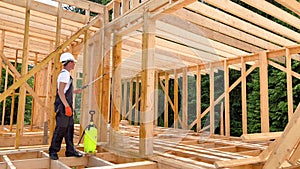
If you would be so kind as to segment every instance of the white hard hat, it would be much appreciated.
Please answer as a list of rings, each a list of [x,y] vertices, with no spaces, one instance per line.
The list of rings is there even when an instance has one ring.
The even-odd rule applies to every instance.
[[[64,63],[68,61],[72,61],[77,62],[77,61],[71,53],[67,52],[66,52],[62,54],[61,54],[60,58],[60,62]]]

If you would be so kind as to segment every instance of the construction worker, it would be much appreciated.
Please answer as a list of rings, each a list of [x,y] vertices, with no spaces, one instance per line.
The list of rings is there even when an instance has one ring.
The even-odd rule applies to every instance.
[[[71,53],[66,52],[66,53],[61,54],[60,58],[60,62],[63,64],[63,68],[61,72],[58,76],[57,83],[57,87],[58,87],[55,101],[54,106],[56,114],[56,125],[49,150],[50,159],[54,160],[58,160],[58,155],[56,154],[60,151],[63,138],[65,139],[66,147],[65,155],[68,157],[73,156],[78,157],[82,157],[82,154],[76,151],[73,142],[74,129],[73,106],[72,108],[73,102],[73,93],[77,94],[81,92],[81,89],[73,90],[73,81],[70,75],[70,71],[74,68],[75,64],[77,61]]]

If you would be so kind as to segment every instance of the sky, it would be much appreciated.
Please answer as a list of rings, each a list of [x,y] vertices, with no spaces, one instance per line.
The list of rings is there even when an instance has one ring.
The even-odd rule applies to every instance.
[[[57,6],[58,3],[54,1],[50,0],[34,0],[37,1],[51,5],[56,6]]]

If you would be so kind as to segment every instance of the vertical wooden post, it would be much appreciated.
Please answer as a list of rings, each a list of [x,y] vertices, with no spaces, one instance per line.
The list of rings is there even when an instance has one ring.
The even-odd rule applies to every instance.
[[[157,127],[158,123],[158,91],[159,75],[157,71],[155,73],[155,90],[154,97],[155,101],[154,105],[155,103],[154,114],[154,125],[156,125]]]
[[[268,69],[267,54],[266,52],[262,52],[260,53],[259,53],[260,71],[260,98],[261,122],[261,131],[262,133],[269,132],[269,109],[268,90]]]
[[[215,116],[214,112],[215,114],[214,103],[214,69],[211,63],[210,65],[210,77],[209,75],[210,81],[210,135],[213,135],[215,132]]]
[[[2,127],[0,128],[4,129],[5,114],[6,102],[7,98],[6,97],[3,101],[2,110],[2,122],[1,120],[2,124],[1,122]],[[6,64],[5,69],[6,72],[5,73],[5,78],[4,91],[8,90],[7,89],[8,81],[8,67]]]
[[[165,75],[165,87],[164,85],[165,90],[164,105],[164,127],[166,127],[167,129],[168,125],[168,106],[169,108],[168,104],[169,105],[168,101],[169,93],[169,76],[166,72]]]
[[[153,121],[154,105],[154,101],[152,95],[154,91],[154,86],[155,72],[154,65],[155,43],[155,31],[156,25],[155,21],[150,18],[150,12],[145,12],[143,17],[144,21],[143,25],[142,44],[142,81],[141,104],[141,111],[140,130],[139,134],[140,138],[139,143],[139,147],[140,155],[144,156],[153,155]]]
[[[121,63],[122,59],[121,55],[122,45],[122,36],[119,35],[115,33],[113,35],[113,43],[112,64],[112,108],[111,112],[112,112],[111,118],[110,137],[110,144],[114,145],[114,144],[117,140],[116,136],[114,133],[119,130],[120,119],[121,101],[122,90],[121,75]]]
[[[183,68],[182,83],[182,128],[187,130],[188,128],[188,87],[187,72],[187,68]]]
[[[46,96],[45,103],[46,107],[52,107],[51,98],[51,79],[52,65],[53,61],[51,61],[48,63],[47,70],[47,74],[46,91]],[[49,116],[46,112],[44,115],[43,123],[44,121],[44,133],[43,144],[47,144],[48,142],[49,137],[48,134],[49,124],[48,119],[49,121]],[[53,50],[53,43],[51,40],[50,44],[49,53]]]
[[[96,86],[99,86],[97,87],[96,88],[96,97],[98,98],[97,103],[97,104],[99,107],[100,114],[96,114],[96,119],[99,119],[94,123],[99,127],[98,137],[97,135],[97,140],[100,141],[101,139],[101,131],[100,131],[101,127],[103,121],[102,110],[103,100],[102,96],[103,88],[103,78],[102,78],[98,81],[96,81]],[[100,63],[97,69],[97,77],[102,76],[104,76],[103,72],[104,68],[103,70],[104,65],[103,61],[104,53],[104,30],[103,28],[100,32],[99,39],[99,51]],[[104,18],[101,18],[100,20],[104,26]],[[100,132],[100,134],[99,133]]]
[[[174,76],[174,106],[175,110],[174,113],[174,128],[178,128],[178,119],[179,121],[178,112],[178,74],[175,69]]]
[[[229,69],[228,65],[227,60],[224,60],[224,82],[225,98],[225,107],[224,105],[225,109],[225,136],[229,137],[230,135],[230,102],[229,98],[230,100],[229,93]]]
[[[11,132],[13,128],[14,113],[15,105],[14,107],[15,103],[15,91],[14,89],[12,93],[11,108],[10,123],[10,132]],[[19,50],[16,50],[15,60],[14,63],[14,67],[17,68],[17,66],[18,54]],[[17,77],[13,76],[14,80],[13,79],[14,83],[16,82],[16,78]]]
[[[57,57],[55,57],[53,62],[54,64],[52,72],[52,81],[51,88],[52,92],[51,93],[51,103],[54,103],[55,99],[56,92],[57,88],[57,78],[60,70],[62,66],[60,62],[59,61],[59,56]],[[56,29],[56,33],[55,50],[60,44],[61,26],[62,5],[62,4],[60,1],[58,4],[57,17]],[[51,112],[52,112],[49,117],[50,120],[49,129],[50,132],[49,139],[52,139],[53,134],[54,130],[55,120],[54,106],[51,106]]]
[[[84,127],[88,124],[89,118],[89,114],[85,112],[87,112],[92,109],[91,107],[92,101],[92,97],[93,89],[94,88],[90,87],[88,89],[83,91],[82,94],[82,103],[81,108],[83,113],[80,114],[80,133],[83,133]],[[89,57],[89,52],[88,47],[89,49],[88,40],[88,31],[87,29],[84,33],[83,44],[83,76],[82,83],[84,84],[88,84],[89,80],[90,82],[92,78],[93,77],[91,68],[88,67],[89,64],[90,66],[93,61],[92,62],[92,57]],[[88,23],[90,18],[90,10],[86,10],[85,17],[85,23]]]
[[[286,73],[288,74],[286,74],[287,80],[287,93],[288,109],[288,120],[290,121],[291,117],[292,119],[293,111],[293,95],[292,78],[292,68],[291,57],[290,52],[288,48],[286,48],[286,65],[287,69]]]
[[[200,132],[201,128],[201,74],[199,64],[197,67],[196,77],[197,75],[196,82],[196,104],[197,120],[197,132]]]
[[[224,107],[223,102],[221,102],[220,109],[220,135],[224,136]]]
[[[118,1],[113,1],[113,19],[115,19],[120,16],[120,2]]]
[[[136,81],[135,85],[136,83],[135,87],[136,85],[135,92],[135,108],[134,121],[134,125],[138,125],[139,119],[138,120],[139,112],[139,104],[140,92],[139,94],[140,88],[139,78],[137,75],[136,80]]]
[[[130,4],[130,0],[122,0],[122,14],[127,13],[125,12],[129,11]]]
[[[244,57],[241,57],[241,61],[242,67],[241,72],[242,80],[241,78],[242,92],[242,128],[243,134],[247,134],[247,100],[246,83],[246,64],[244,60]]]
[[[34,97],[32,97],[32,103],[31,108],[32,106],[31,111],[32,109],[31,115],[30,130],[31,132],[32,130],[34,125],[36,125],[38,124],[34,124],[34,119],[39,118],[39,116],[39,114],[37,114],[38,117],[34,117],[36,116],[36,112],[38,110],[35,110],[36,105],[35,107],[36,102]],[[38,53],[35,53],[35,58],[34,63],[35,67],[38,63]],[[37,89],[36,88],[37,82],[37,76],[34,76],[34,83],[33,90]],[[40,117],[44,118],[43,117],[45,113],[41,113]]]
[[[132,5],[132,9],[133,9],[139,5],[139,0],[131,0]]]
[[[111,34],[107,30],[103,29],[102,35],[103,43],[102,49],[103,63],[103,74],[105,74],[103,78],[102,85],[102,103],[101,108],[102,118],[100,118],[101,122],[100,129],[100,141],[102,142],[106,142],[107,140],[107,134],[103,134],[106,133],[107,133],[107,125],[109,121],[110,101],[110,50]],[[104,28],[108,20],[107,19],[108,15],[106,14],[105,13],[104,24]],[[109,11],[105,10],[107,14],[107,12]]]
[[[129,106],[128,119],[130,125],[132,122],[132,116],[133,102],[133,79],[131,79],[130,82],[130,89],[129,93],[130,91],[129,95],[130,93],[129,100]]]
[[[127,87],[128,89],[128,81],[126,80],[124,80],[123,85],[124,91],[123,89],[123,94],[122,109],[122,120],[125,120],[126,113],[127,109],[126,111],[127,105],[127,100],[128,96],[127,98],[128,91]]]
[[[0,52],[3,53],[4,51],[5,37],[5,31],[3,30],[1,30],[1,34],[0,45]],[[0,56],[0,79],[2,79],[2,59]],[[1,86],[1,82],[0,80],[0,84]]]
[[[20,88],[20,92],[18,106],[17,126],[16,134],[15,147],[15,148],[19,148],[20,140],[20,136],[21,136],[23,132],[24,120],[25,109],[26,99],[26,89],[24,85],[23,84]],[[28,63],[27,63],[29,48],[28,50],[29,38],[29,28],[30,16],[30,12],[31,0],[27,0],[26,7],[25,24],[24,33],[23,50],[22,63],[21,74],[22,76],[26,74],[28,71],[28,67],[27,69]]]

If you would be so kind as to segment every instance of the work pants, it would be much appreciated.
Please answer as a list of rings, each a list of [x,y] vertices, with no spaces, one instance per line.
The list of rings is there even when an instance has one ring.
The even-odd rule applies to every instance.
[[[72,154],[75,150],[73,142],[74,127],[73,123],[72,125],[67,125],[69,126],[65,127],[56,126],[55,131],[54,131],[52,140],[51,145],[49,149],[49,154],[56,154],[60,151],[63,138],[65,139],[66,147],[66,153]]]

